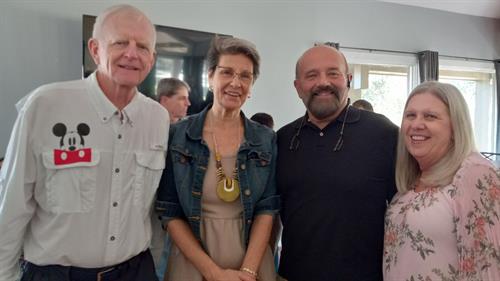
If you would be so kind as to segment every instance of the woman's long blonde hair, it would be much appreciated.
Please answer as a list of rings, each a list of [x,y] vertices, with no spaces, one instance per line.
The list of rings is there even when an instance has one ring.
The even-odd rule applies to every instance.
[[[406,191],[419,180],[425,185],[434,186],[444,186],[451,183],[454,176],[464,160],[471,152],[476,151],[473,132],[468,107],[460,91],[454,85],[433,81],[428,81],[417,86],[409,95],[404,108],[406,109],[410,100],[416,95],[426,93],[430,93],[439,99],[446,105],[450,118],[452,128],[452,137],[449,149],[442,159],[432,166],[429,174],[421,178],[421,171],[416,160],[408,151],[405,144],[405,133],[401,128],[398,139],[396,169],[396,183],[399,191]]]

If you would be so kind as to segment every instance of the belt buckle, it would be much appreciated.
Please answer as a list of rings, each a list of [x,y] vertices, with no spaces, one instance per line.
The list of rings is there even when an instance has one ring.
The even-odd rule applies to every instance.
[[[103,276],[101,276],[115,269],[115,267],[110,267],[112,268],[109,268],[105,270],[101,271],[97,273],[97,280],[95,281],[102,281]]]

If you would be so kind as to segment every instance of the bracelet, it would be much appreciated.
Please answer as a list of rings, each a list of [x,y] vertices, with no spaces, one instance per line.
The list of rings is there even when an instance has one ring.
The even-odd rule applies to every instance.
[[[258,276],[257,272],[254,271],[248,268],[244,267],[240,268],[240,271],[248,273],[254,277],[254,278],[258,280]]]

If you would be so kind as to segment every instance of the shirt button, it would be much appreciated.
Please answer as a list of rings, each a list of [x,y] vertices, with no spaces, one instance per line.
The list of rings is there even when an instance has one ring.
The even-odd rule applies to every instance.
[[[118,169],[117,167],[115,170],[115,173],[119,173],[120,171],[119,167]]]
[[[119,206],[118,205],[118,203],[117,202],[113,202],[112,206],[115,207]]]
[[[321,136],[324,136],[324,133],[322,132],[321,131],[319,135]]]
[[[114,115],[118,115],[118,111],[116,111],[115,110]]]
[[[241,164],[240,168],[243,170],[247,169],[246,168],[246,165],[245,164]]]
[[[251,194],[251,190],[250,189],[246,189],[244,192],[244,193],[246,196],[250,196]]]
[[[105,117],[104,116],[103,121],[106,121],[108,119]]]
[[[251,218],[250,220],[249,218],[247,221],[247,224],[251,224],[252,222]]]
[[[123,138],[122,137],[121,133],[120,135],[119,133],[117,137],[119,138],[117,139],[119,139]]]
[[[111,236],[110,239],[110,241],[114,241],[115,240],[115,236]]]

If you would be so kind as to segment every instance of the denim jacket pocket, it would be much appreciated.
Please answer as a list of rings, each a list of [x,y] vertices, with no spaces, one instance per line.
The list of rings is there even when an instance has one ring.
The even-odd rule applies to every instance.
[[[45,183],[47,203],[49,210],[55,213],[83,213],[88,212],[94,208],[96,189],[97,166],[100,160],[100,153],[94,149],[83,149],[75,151],[67,151],[55,150],[42,153],[42,160],[46,173]],[[77,159],[85,159],[83,162]]]
[[[265,167],[269,165],[271,161],[272,157],[272,155],[270,152],[256,151],[250,151],[248,155],[248,159],[251,161],[255,162],[255,165],[258,167]]]
[[[135,157],[137,164],[134,183],[134,199],[133,201],[135,206],[143,207],[144,215],[148,215],[150,208],[151,208],[154,196],[159,183],[162,172],[165,166],[165,155],[163,151],[158,151],[152,150],[150,151],[143,151],[135,152]]]
[[[171,147],[171,151],[173,167],[173,172],[175,175],[176,186],[178,191],[182,190],[191,186],[193,179],[191,175],[193,171],[193,165],[194,157],[188,150],[173,146]],[[183,196],[180,193],[179,196]]]
[[[249,180],[254,181],[250,184],[260,191],[258,194],[264,191],[267,183],[270,171],[270,165],[272,157],[272,154],[268,152],[258,151],[253,150],[248,153],[248,166]],[[258,190],[254,190],[255,193]]]

